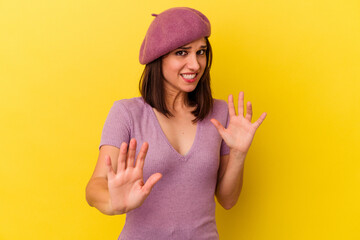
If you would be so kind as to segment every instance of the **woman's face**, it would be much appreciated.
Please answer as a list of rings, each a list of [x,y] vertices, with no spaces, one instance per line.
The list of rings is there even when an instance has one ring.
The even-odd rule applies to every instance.
[[[207,46],[205,38],[201,38],[194,41],[173,51],[166,55],[162,59],[162,72],[165,79],[164,87],[166,91],[176,92],[180,91],[185,92],[192,92],[196,87],[200,79],[204,72],[207,63],[206,60],[206,54]]]

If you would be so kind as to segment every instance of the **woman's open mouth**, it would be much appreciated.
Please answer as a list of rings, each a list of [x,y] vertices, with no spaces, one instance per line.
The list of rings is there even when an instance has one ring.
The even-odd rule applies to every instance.
[[[197,73],[193,73],[195,74],[180,74],[181,76],[186,82],[191,83],[195,81],[197,76]]]

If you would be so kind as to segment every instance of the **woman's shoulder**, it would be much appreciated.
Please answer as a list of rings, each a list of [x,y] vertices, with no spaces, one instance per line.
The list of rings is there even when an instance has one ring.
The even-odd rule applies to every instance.
[[[132,115],[136,114],[135,115],[143,113],[145,109],[147,104],[142,97],[133,97],[135,98],[123,99],[122,99],[115,101],[113,107],[119,110],[124,110],[131,114]]]
[[[215,99],[214,97],[213,101],[213,105],[212,109],[207,117],[209,119],[214,118],[219,119],[217,120],[224,118],[222,117],[227,117],[228,113],[228,111],[227,102],[221,99]]]
[[[213,110],[214,112],[218,112],[220,111],[221,113],[225,112],[225,114],[228,110],[228,106],[226,101],[221,99],[214,99],[213,106]]]
[[[136,97],[132,98],[126,99],[121,99],[114,102],[114,105],[119,105],[124,106],[128,108],[132,108],[143,107],[146,103],[142,97]]]

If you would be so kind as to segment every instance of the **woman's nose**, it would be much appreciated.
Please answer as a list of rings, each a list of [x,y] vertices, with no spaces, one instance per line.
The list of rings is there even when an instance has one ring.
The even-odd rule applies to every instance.
[[[195,71],[199,70],[200,66],[199,61],[197,54],[193,55],[188,56],[187,67],[192,70]]]

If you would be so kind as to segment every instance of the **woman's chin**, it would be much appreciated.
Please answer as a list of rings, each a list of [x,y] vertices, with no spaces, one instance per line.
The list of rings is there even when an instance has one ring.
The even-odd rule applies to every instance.
[[[196,88],[197,85],[192,86],[190,88],[190,86],[183,89],[184,92],[188,93],[193,92]]]

